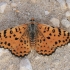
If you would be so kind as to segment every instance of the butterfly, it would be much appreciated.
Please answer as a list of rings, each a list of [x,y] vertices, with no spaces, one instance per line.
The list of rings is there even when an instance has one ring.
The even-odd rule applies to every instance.
[[[32,49],[36,50],[39,54],[48,55],[52,54],[56,49],[56,48],[64,45],[68,43],[69,41],[70,43],[70,36],[69,32],[66,31],[62,29],[54,27],[52,27],[48,25],[40,23],[35,22],[34,19],[33,20],[32,18],[30,23],[28,23],[17,26],[13,28],[5,29],[7,30],[0,31],[0,47],[8,49],[15,55],[17,56],[21,56],[19,57],[27,55]]]

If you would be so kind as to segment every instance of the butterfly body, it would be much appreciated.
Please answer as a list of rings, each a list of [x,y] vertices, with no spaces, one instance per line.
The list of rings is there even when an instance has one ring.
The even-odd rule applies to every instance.
[[[33,18],[30,23],[26,24],[28,23],[20,25],[13,28],[12,28],[5,30],[1,31],[0,34],[0,47],[2,47],[10,50],[14,55],[19,56],[23,56],[28,54],[31,50],[31,49],[35,49],[39,54],[48,55],[52,54],[56,49],[56,48],[66,44],[69,42],[70,42],[70,33],[62,29],[56,28],[51,27],[51,26],[44,24],[38,23],[37,24],[34,20]]]
[[[30,35],[32,42],[34,40],[36,33],[36,24],[31,23],[30,25],[29,23],[28,29],[29,27],[28,31],[29,29],[29,37]]]

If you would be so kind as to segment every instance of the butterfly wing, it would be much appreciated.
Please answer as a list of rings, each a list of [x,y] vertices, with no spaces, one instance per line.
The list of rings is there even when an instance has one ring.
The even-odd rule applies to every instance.
[[[38,24],[37,31],[38,29],[37,33],[36,44],[35,50],[39,53],[45,55],[45,54],[48,55],[53,53],[57,47],[67,44],[70,40],[70,37],[68,32],[61,29],[52,27],[45,24]]]
[[[3,47],[10,50],[11,52],[17,56],[23,56],[29,53],[30,51],[30,47],[29,38],[27,33],[28,33],[27,29],[28,25],[26,24],[22,24],[24,25],[17,26],[13,28],[8,29],[0,32],[0,47]]]

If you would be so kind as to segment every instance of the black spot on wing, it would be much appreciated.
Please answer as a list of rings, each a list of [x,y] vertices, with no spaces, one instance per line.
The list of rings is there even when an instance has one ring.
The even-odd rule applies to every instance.
[[[44,28],[47,29],[47,27]]]
[[[22,51],[19,52],[22,53]]]
[[[15,28],[16,32],[18,32],[18,30],[19,29]]]
[[[1,38],[1,34],[0,32],[0,36]]]
[[[53,29],[52,32],[55,33],[55,29]]]
[[[40,44],[42,42],[41,38],[40,40]]]
[[[0,44],[3,44],[3,42],[0,42]]]
[[[13,34],[13,32],[14,31],[10,30],[10,34]]]
[[[4,37],[7,38],[6,34],[7,30],[4,30]]]
[[[13,36],[15,37],[17,35],[14,34]]]
[[[59,44],[61,41],[62,40],[58,40]]]
[[[45,33],[47,31],[42,31]]]
[[[59,35],[61,35],[61,29],[58,28]]]
[[[43,50],[40,50],[40,52],[43,52]]]
[[[18,32],[21,34],[23,32]]]
[[[7,41],[5,41],[4,43],[6,46],[7,42]]]
[[[70,36],[70,33],[68,33],[68,36]]]
[[[68,39],[64,40],[67,41],[67,40]]]
[[[23,27],[24,29],[26,28],[24,27]]]
[[[50,39],[50,37],[47,37],[47,39]]]
[[[50,27],[49,28],[48,26],[47,31],[49,31]]]
[[[47,52],[47,50],[44,50],[44,52]]]
[[[12,37],[10,36],[9,36],[10,38]]]
[[[49,35],[52,36],[51,32]]]
[[[18,29],[20,30],[19,26]]]
[[[45,39],[42,40],[45,41]]]
[[[60,35],[57,36],[60,37]]]
[[[56,41],[55,44],[58,44]]]
[[[8,46],[10,46],[10,43],[8,43]]]
[[[56,36],[55,33],[54,36]]]
[[[26,51],[23,52],[26,53]]]
[[[63,42],[65,42],[64,39]]]
[[[69,36],[66,38],[69,39]]]
[[[23,40],[20,40],[20,42],[23,42]]]
[[[26,44],[26,40],[24,40],[24,44]]]
[[[20,38],[15,38],[15,40],[18,40]]]

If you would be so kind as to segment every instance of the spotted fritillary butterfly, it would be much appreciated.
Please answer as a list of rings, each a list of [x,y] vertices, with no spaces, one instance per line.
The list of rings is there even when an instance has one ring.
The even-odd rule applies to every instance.
[[[70,42],[70,37],[69,32],[66,31],[62,29],[52,27],[48,25],[34,22],[34,19],[32,19],[30,23],[24,24],[17,26],[16,27],[1,31],[0,34],[0,47],[2,47],[10,50],[14,55],[18,56],[22,56],[26,55],[30,52],[33,47],[39,54],[48,55],[52,54],[56,49],[56,48],[66,44],[69,42]]]

